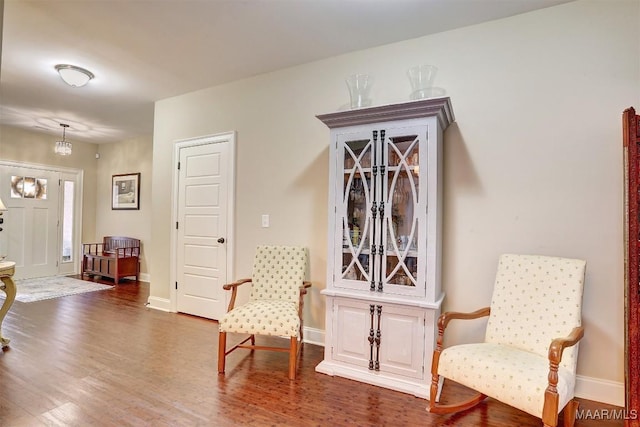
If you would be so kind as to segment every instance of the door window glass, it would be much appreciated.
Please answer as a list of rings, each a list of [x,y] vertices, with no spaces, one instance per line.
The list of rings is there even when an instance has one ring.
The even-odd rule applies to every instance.
[[[10,190],[11,198],[25,198],[47,200],[47,179],[30,177],[12,176],[11,179],[11,188]]]
[[[62,262],[73,262],[73,239],[74,207],[74,181],[64,181],[63,196],[64,206],[63,204],[62,237]]]

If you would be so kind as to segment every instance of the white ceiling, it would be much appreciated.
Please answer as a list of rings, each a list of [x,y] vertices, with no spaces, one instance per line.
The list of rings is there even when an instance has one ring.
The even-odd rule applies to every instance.
[[[345,53],[501,18],[567,2],[572,0],[138,0],[5,0],[0,83],[0,123],[60,135],[60,123],[69,123],[68,139],[99,143],[116,141],[153,133],[153,101],[267,72]],[[83,88],[72,88],[64,84],[53,67],[60,63],[77,65],[91,70],[97,77]]]

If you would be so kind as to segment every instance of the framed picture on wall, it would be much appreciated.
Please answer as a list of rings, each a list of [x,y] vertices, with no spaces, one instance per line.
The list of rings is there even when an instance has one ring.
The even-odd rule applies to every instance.
[[[131,174],[121,174],[112,176],[112,210],[138,210],[140,207],[140,173],[133,173]]]

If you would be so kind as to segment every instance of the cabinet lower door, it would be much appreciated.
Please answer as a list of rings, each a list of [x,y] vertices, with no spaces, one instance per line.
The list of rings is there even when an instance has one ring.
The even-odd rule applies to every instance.
[[[366,368],[374,372],[385,372],[413,378],[423,378],[424,362],[425,315],[423,310],[411,307],[406,307],[392,304],[370,303],[361,300],[338,299],[334,300],[334,314],[333,335],[335,339],[333,359]]]

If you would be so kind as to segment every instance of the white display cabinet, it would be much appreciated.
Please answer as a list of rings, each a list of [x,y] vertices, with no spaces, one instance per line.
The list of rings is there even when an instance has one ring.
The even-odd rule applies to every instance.
[[[455,120],[449,98],[438,98],[332,113],[317,117],[330,128],[330,184],[327,288],[321,292],[326,296],[326,339],[324,360],[315,368],[318,372],[340,376],[424,397],[428,396],[430,380],[430,365],[437,331],[436,322],[444,296],[441,289],[442,179],[443,132]]]

